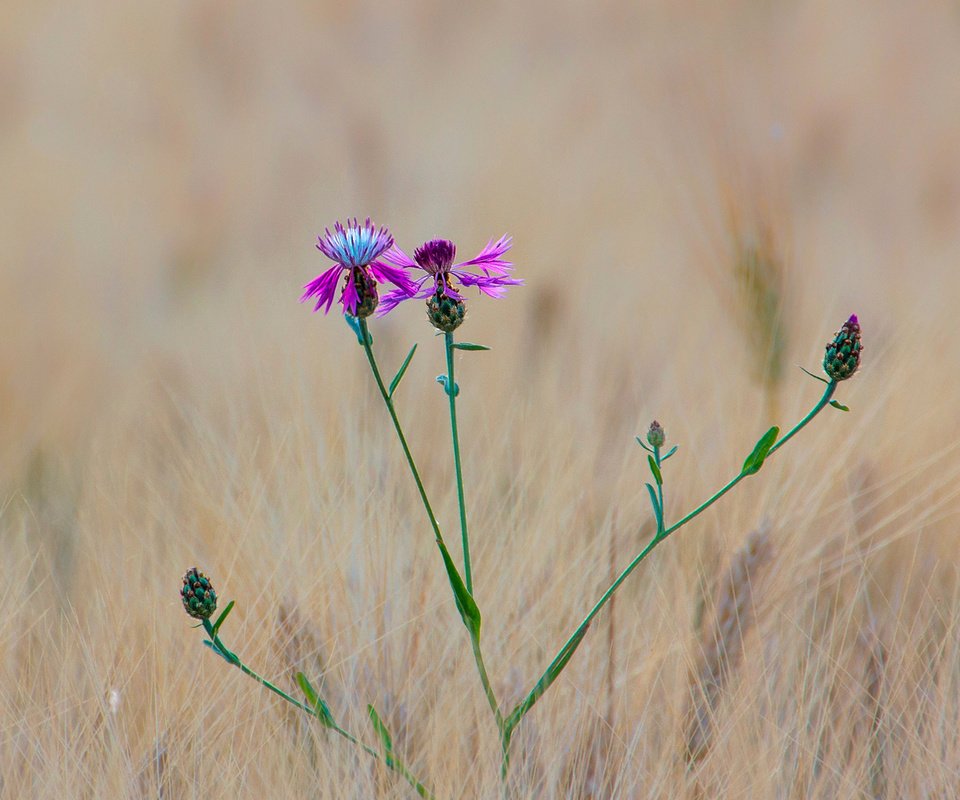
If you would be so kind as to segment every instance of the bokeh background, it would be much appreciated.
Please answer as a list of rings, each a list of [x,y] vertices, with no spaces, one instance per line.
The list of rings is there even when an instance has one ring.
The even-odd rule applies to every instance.
[[[311,729],[205,650],[178,605],[179,576],[196,562],[237,605],[224,638],[250,662],[289,687],[296,668],[320,676],[343,723],[365,735],[365,703],[377,703],[408,760],[442,797],[497,797],[496,739],[416,496],[354,338],[341,320],[296,303],[302,285],[325,268],[314,237],[338,218],[371,216],[409,250],[433,235],[452,238],[466,258],[506,231],[523,286],[501,301],[473,298],[462,338],[493,346],[458,363],[465,459],[488,662],[505,703],[520,699],[612,575],[650,536],[642,453],[631,440],[656,416],[682,450],[670,464],[668,499],[676,517],[729,478],[765,427],[799,418],[819,394],[795,364],[817,370],[824,343],[852,311],[864,324],[865,367],[838,395],[853,411],[826,413],[755,478],[656,553],[595,628],[561,681],[524,724],[515,775],[517,797],[948,797],[960,786],[960,600],[957,586],[960,228],[960,7],[954,2],[765,2],[223,3],[13,3],[0,9],[0,795],[12,797],[407,797],[410,789]],[[420,343],[398,403],[447,531],[456,531],[439,347],[418,308],[405,307],[375,325],[376,348],[387,372]],[[714,637],[732,607],[742,635]],[[709,720],[709,731],[690,734],[690,714]],[[718,640],[729,653],[709,680]],[[728,567],[740,591],[723,596]]]

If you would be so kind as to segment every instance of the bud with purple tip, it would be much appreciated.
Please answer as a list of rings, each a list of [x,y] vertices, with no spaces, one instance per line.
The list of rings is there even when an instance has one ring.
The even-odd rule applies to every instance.
[[[832,381],[842,381],[852,376],[859,367],[861,354],[863,349],[861,343],[861,331],[857,316],[854,314],[845,322],[832,341],[827,344],[823,364],[824,371]]]

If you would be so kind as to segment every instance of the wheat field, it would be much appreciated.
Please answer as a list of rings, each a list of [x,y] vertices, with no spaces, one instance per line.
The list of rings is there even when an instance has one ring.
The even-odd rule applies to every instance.
[[[753,477],[655,550],[596,621],[562,677],[522,723],[514,743],[512,798],[952,798],[960,796],[960,332],[960,5],[944,2],[497,2],[475,8],[428,0],[392,5],[363,2],[56,4],[12,1],[0,13],[0,798],[409,798],[411,787],[207,652],[178,601],[182,573],[197,564],[236,607],[221,634],[247,663],[292,692],[297,670],[315,677],[342,724],[373,745],[366,704],[378,707],[404,760],[440,798],[499,798],[498,741],[418,496],[356,340],[338,314],[313,314],[297,301],[302,285],[325,268],[314,237],[338,218],[373,216],[408,250],[436,234],[456,240],[465,258],[508,231],[520,286],[498,301],[472,296],[460,337],[493,349],[458,356],[459,405],[476,585],[491,681],[505,706],[518,703],[606,585],[652,536],[645,454],[633,440],[656,417],[680,449],[666,469],[667,514],[675,520],[732,477],[764,429],[798,421],[821,391],[796,365],[817,371],[828,339],[851,312],[860,315],[866,352],[860,372],[837,391],[849,414],[828,409]],[[460,558],[446,399],[433,377],[444,370],[442,344],[412,303],[373,323],[374,348],[389,375],[415,342],[419,350],[397,394],[398,408],[455,558]]]

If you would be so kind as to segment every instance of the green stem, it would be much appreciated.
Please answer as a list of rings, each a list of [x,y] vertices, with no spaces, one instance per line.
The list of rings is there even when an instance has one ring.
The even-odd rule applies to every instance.
[[[370,343],[371,339],[365,320],[360,318],[359,325],[367,358],[384,402],[389,412],[422,501],[434,531],[438,545],[442,554],[446,549],[440,529],[405,437],[391,398],[385,387]],[[499,731],[503,731],[503,716],[488,676],[483,659],[478,635],[468,627],[472,649],[478,673],[487,699],[495,718]],[[461,502],[461,519],[463,523],[465,559],[469,576],[469,557],[466,542],[466,530],[462,499],[462,483],[459,479],[459,450],[456,434],[455,409],[453,402],[453,372],[451,354],[451,349],[448,345],[448,391],[451,395],[451,410],[458,478]],[[467,586],[467,592],[472,596],[471,587]]]
[[[208,619],[203,619],[203,627],[211,637],[213,646],[224,659],[263,686],[300,710],[315,718],[319,718],[316,711],[293,697],[251,669],[233,652],[226,648],[219,636],[214,634],[212,625]],[[322,723],[327,727],[374,758],[383,762],[386,766],[400,774],[417,792],[420,797],[433,799],[433,795],[396,759],[386,760],[375,750],[362,742],[331,720]]]
[[[654,459],[657,466],[661,471],[661,480],[657,481],[658,491],[658,495],[661,517],[664,521],[666,518],[666,511],[664,505],[664,501],[662,477],[662,469],[660,447],[654,446]]]
[[[522,718],[555,681],[584,637],[588,626],[627,578],[655,547],[708,508],[747,476],[742,471],[708,499],[677,522],[652,539],[616,579],[596,603],[558,653],[526,699],[519,704],[505,720],[505,729],[508,735],[507,743],[509,746],[509,735]],[[827,386],[822,397],[809,413],[786,434],[770,449],[768,456],[807,425],[829,402],[836,388],[836,383],[831,381]]]
[[[456,409],[456,398],[457,392],[454,374],[454,368],[453,347],[454,341],[452,332],[445,332],[445,344],[447,371],[446,391],[449,399],[449,410],[457,488],[464,566],[464,580],[468,592],[472,595],[473,591],[472,574],[462,472],[461,460]]]
[[[377,385],[391,418],[406,459],[437,541],[443,544],[443,539],[439,525],[428,498],[420,476],[396,413],[392,399],[388,393],[382,378],[370,344],[371,339],[365,319],[361,318],[357,320],[362,334],[364,349]]]

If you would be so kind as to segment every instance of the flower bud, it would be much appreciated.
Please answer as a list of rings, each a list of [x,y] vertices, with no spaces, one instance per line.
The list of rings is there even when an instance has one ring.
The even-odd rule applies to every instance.
[[[834,381],[840,381],[851,377],[859,367],[862,350],[860,327],[857,316],[854,314],[845,322],[832,341],[827,344],[823,364],[824,372]]]
[[[655,448],[662,448],[665,442],[665,434],[664,430],[658,421],[654,420],[650,425],[646,437],[649,444]]]
[[[188,615],[197,619],[208,619],[216,609],[217,603],[217,597],[209,579],[195,567],[188,570],[183,578],[183,585],[181,591],[181,596],[184,608]]]
[[[454,299],[439,292],[430,296],[426,302],[428,320],[437,329],[444,332],[451,332],[460,326],[465,317],[466,309],[464,301]]]

